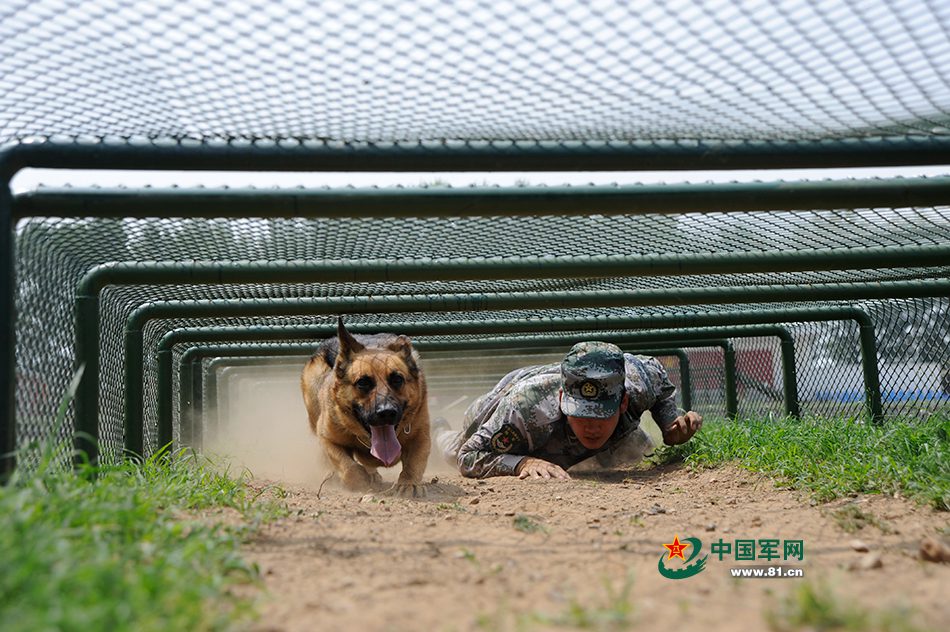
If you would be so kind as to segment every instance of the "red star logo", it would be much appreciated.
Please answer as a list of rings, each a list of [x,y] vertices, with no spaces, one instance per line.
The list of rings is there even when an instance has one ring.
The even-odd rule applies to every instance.
[[[683,551],[690,545],[689,543],[683,544],[679,542],[678,535],[675,535],[672,544],[663,544],[663,546],[669,550],[667,561],[677,557],[685,561],[685,557]]]

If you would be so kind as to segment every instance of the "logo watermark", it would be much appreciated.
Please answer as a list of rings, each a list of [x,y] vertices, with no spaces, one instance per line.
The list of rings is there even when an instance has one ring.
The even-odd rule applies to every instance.
[[[735,567],[730,569],[731,576],[738,578],[797,578],[804,577],[804,569],[799,567],[765,566],[767,567]]]
[[[722,562],[725,557],[730,557],[735,561],[804,561],[804,540],[782,540],[775,538],[749,539],[739,538],[727,541],[720,538],[711,544],[709,553],[701,557],[703,545],[699,538],[691,537],[680,540],[677,533],[671,543],[662,545],[667,551],[661,555],[658,561],[658,572],[668,579],[684,579],[696,575],[705,569],[707,560],[712,555]],[[733,577],[775,578],[804,577],[804,570],[798,566],[757,566],[734,567],[729,570]],[[689,557],[685,555],[686,548],[690,550]]]

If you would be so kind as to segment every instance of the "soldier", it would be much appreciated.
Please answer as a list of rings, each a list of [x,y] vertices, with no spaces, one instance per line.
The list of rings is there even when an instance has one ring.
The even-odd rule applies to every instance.
[[[616,345],[597,341],[576,343],[560,364],[527,367],[510,372],[490,392],[476,400],[465,412],[463,432],[452,431],[444,419],[437,419],[432,423],[436,441],[448,461],[459,468],[463,476],[477,478],[510,475],[533,479],[569,478],[568,467],[594,456],[602,466],[636,461],[653,448],[652,442],[639,426],[640,415],[648,409],[662,432],[664,443],[672,445],[687,442],[702,425],[702,417],[693,410],[679,416],[674,401],[675,388],[657,359],[623,353]]]

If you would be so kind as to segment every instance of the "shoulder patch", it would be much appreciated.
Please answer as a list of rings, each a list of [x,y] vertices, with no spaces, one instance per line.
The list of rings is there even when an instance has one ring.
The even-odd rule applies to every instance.
[[[514,426],[510,424],[504,424],[497,432],[493,434],[490,440],[490,445],[495,452],[508,453],[517,447],[526,444],[525,439],[521,432]]]

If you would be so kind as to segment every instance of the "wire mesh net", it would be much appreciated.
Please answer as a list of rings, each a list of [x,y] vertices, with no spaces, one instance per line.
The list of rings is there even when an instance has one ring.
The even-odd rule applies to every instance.
[[[668,2],[493,0],[447,3],[436,0],[306,1],[162,0],[146,3],[123,0],[32,0],[5,3],[0,12],[0,140],[46,137],[116,139],[293,139],[301,141],[416,142],[432,139],[526,141],[801,140],[948,135],[950,44],[947,35],[950,13],[945,3],[922,0],[832,0],[741,5],[725,0],[672,0]]]
[[[20,438],[35,439],[53,432],[65,438],[72,430],[72,420],[57,430],[48,427],[74,367],[74,302],[80,278],[96,265],[112,261],[285,261],[454,258],[545,256],[555,259],[597,252],[608,254],[742,251],[763,254],[790,249],[838,248],[870,244],[908,246],[946,243],[950,238],[950,208],[930,208],[829,210],[775,213],[694,213],[675,216],[608,216],[503,218],[247,220],[183,219],[25,219],[17,226],[17,412]],[[130,314],[145,303],[210,301],[239,310],[222,317],[181,316],[147,321],[143,334],[146,363],[143,379],[147,445],[154,448],[157,398],[156,342],[175,328],[322,324],[327,332],[335,321],[336,307],[312,308],[313,299],[349,297],[358,302],[366,297],[523,294],[545,291],[624,291],[795,285],[819,288],[829,283],[866,283],[947,278],[948,266],[939,267],[681,276],[358,283],[285,283],[129,285],[107,285],[100,297],[100,433],[104,445],[122,446],[125,403],[125,332]],[[915,414],[947,404],[946,372],[950,359],[950,329],[946,297],[880,301],[823,301],[824,306],[859,304],[875,322],[885,410],[890,415]],[[860,414],[864,400],[857,325],[845,320],[828,322],[785,323],[795,340],[799,395],[804,415]],[[543,332],[550,318],[591,319],[609,331],[612,318],[650,315],[671,319],[684,314],[716,314],[746,310],[814,307],[816,303],[788,303],[778,295],[772,303],[679,305],[680,301],[644,306],[468,311],[376,312],[349,314],[347,322],[386,332],[397,323],[429,323],[508,319],[537,322],[534,333]],[[778,338],[735,338],[739,416],[784,415],[782,364]],[[723,350],[690,348],[694,408],[711,415],[723,414],[725,403]],[[243,304],[257,300],[294,304],[281,316],[241,311]],[[476,340],[479,335],[421,335],[432,342]],[[583,331],[567,331],[579,340],[589,336]],[[184,347],[175,347],[176,363]],[[517,347],[517,335],[506,346]]]
[[[673,0],[666,2],[483,0],[447,4],[436,0],[242,1],[20,0],[0,5],[0,155],[5,170],[8,148],[115,145],[155,154],[165,149],[236,148],[249,169],[263,150],[330,146],[365,170],[374,148],[439,148],[440,155],[521,156],[525,146],[542,154],[587,146],[692,149],[714,158],[750,147],[779,154],[857,144],[872,152],[905,143],[950,147],[950,6],[926,0],[821,0],[740,5],[724,0]],[[168,301],[277,301],[419,295],[440,306],[406,312],[354,308],[350,323],[384,330],[402,324],[511,319],[554,328],[554,316],[591,319],[614,333],[634,330],[617,319],[650,315],[659,318],[812,307],[820,303],[781,298],[765,303],[674,299],[698,288],[804,287],[946,280],[950,263],[797,271],[769,267],[769,258],[787,253],[843,255],[861,247],[890,251],[950,245],[950,209],[944,205],[800,210],[627,215],[575,214],[545,217],[337,217],[325,219],[195,219],[176,204],[152,219],[51,219],[38,212],[15,227],[17,425],[19,440],[69,436],[74,420],[49,427],[76,365],[76,286],[94,266],[112,262],[400,262],[516,260],[528,257],[561,262],[584,256],[725,255],[759,256],[763,269],[717,276],[698,267],[678,276],[599,275],[455,281],[379,282],[268,282],[194,285],[181,278],[162,284],[109,285],[100,296],[99,430],[103,446],[115,450],[125,441],[125,333],[129,317],[139,305]],[[875,326],[883,401],[889,415],[925,414],[948,403],[950,323],[946,290],[899,299],[823,300],[825,307],[856,305],[867,312]],[[795,342],[798,392],[805,415],[858,414],[865,395],[858,327],[853,321],[801,322],[783,322]],[[157,318],[144,326],[143,401],[147,447],[156,443],[157,342],[170,328],[332,323],[332,309],[287,309],[282,316],[248,313]],[[784,414],[786,381],[777,337],[733,337],[739,417]],[[459,297],[542,292],[635,292],[667,290],[656,305],[454,310],[444,306]],[[711,414],[725,414],[726,355],[719,346],[689,348],[694,407]],[[425,340],[466,342],[485,336],[463,333],[420,336]],[[680,386],[685,372],[681,357],[664,360]],[[500,343],[513,348],[521,338],[499,332]]]

